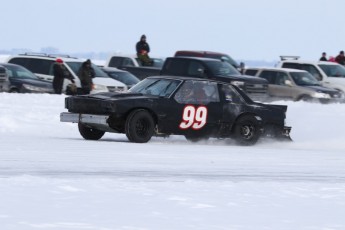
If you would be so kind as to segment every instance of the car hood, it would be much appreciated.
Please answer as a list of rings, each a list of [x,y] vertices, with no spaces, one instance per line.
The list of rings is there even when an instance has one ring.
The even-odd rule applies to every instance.
[[[158,98],[158,96],[146,95],[145,95],[141,93],[137,93],[127,92],[123,93],[113,92],[106,92],[104,93],[99,93],[87,95],[79,96],[80,97],[85,97],[99,99],[105,99],[107,100],[112,99],[116,100],[117,99],[129,99],[152,98]]]
[[[262,78],[246,75],[230,75],[226,77],[224,76],[218,76],[216,77],[221,78],[225,81],[231,82],[232,81],[241,81],[252,84],[268,84],[267,80]]]
[[[106,86],[117,86],[126,87],[126,85],[119,81],[111,78],[109,77],[110,78],[102,77],[97,77],[93,78],[93,83]]]
[[[313,85],[311,86],[302,86],[310,89],[311,89],[317,92],[327,93],[330,94],[338,93],[338,91],[334,89],[325,87],[323,86],[317,85]]]

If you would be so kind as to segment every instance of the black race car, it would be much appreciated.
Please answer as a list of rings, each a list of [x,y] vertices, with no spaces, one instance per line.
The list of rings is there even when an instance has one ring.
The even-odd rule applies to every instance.
[[[260,136],[267,136],[288,139],[291,128],[284,126],[287,106],[279,105],[269,105],[253,102],[242,90],[235,86],[227,83],[196,78],[159,76],[147,78],[137,84],[126,93],[103,93],[88,95],[73,96],[65,98],[65,106],[69,111],[61,113],[60,118],[61,122],[69,122],[78,123],[79,132],[87,140],[98,140],[107,132],[125,133],[131,142],[142,143],[148,142],[152,136],[184,135],[188,140],[197,141],[211,137],[220,138],[233,138],[241,144],[250,145],[256,143]]]

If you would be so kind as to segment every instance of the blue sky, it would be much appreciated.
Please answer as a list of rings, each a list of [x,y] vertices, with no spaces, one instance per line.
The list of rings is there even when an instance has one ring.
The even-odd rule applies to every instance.
[[[145,33],[151,48],[151,56],[172,56],[176,50],[184,49],[217,51],[227,53],[237,60],[276,60],[281,55],[298,55],[306,59],[318,59],[323,51],[334,56],[341,50],[345,50],[345,31],[344,22],[345,0],[315,0],[311,1],[295,0],[237,0],[214,0],[210,1],[192,0],[183,0],[165,1],[159,0],[133,1],[101,0],[94,1],[88,0],[61,0],[57,1],[37,0],[2,0],[1,5],[1,12],[0,16],[2,32],[0,38],[0,50],[9,50],[17,48],[25,48],[36,52],[45,47],[54,47],[63,53],[86,52],[119,52],[131,54],[135,52],[134,47],[140,36]]]

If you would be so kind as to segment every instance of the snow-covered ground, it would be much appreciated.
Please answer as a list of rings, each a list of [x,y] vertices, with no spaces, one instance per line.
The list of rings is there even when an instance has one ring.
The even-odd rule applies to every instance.
[[[0,230],[31,230],[35,229],[78,230],[182,230],[186,229],[207,230],[300,230],[345,230],[345,104],[332,104],[328,105],[288,102],[276,102],[288,105],[287,124],[291,126],[293,142],[285,143],[265,141],[250,147],[237,146],[230,142],[215,140],[194,144],[188,143],[183,137],[154,138],[147,144],[129,143],[124,134],[106,134],[100,141],[86,141],[79,135],[76,124],[59,122],[59,114],[64,110],[64,95],[40,95],[0,93]]]

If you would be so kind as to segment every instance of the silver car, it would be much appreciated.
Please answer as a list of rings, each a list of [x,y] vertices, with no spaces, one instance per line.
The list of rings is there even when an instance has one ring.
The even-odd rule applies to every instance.
[[[328,88],[321,85],[310,73],[303,70],[290,69],[284,68],[248,68],[245,70],[245,74],[259,77],[264,78],[269,82],[268,90],[271,100],[290,100],[297,101],[301,100],[308,101],[315,101],[324,103],[333,102],[344,102],[344,95],[340,92],[332,88]]]

